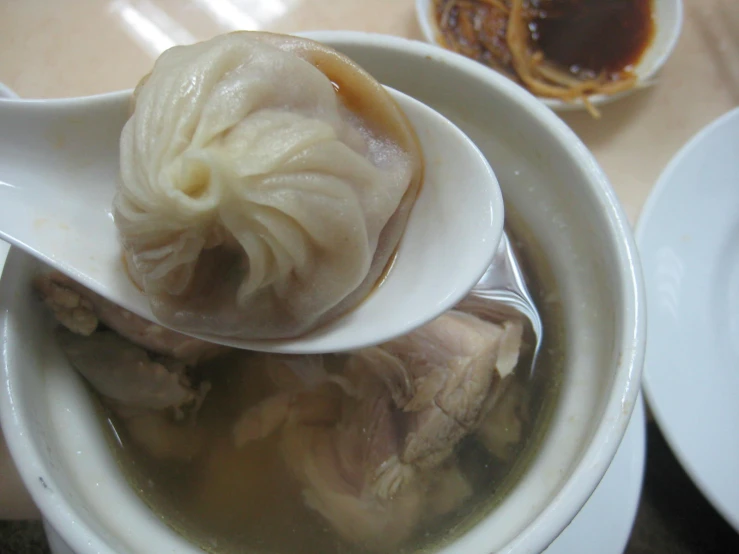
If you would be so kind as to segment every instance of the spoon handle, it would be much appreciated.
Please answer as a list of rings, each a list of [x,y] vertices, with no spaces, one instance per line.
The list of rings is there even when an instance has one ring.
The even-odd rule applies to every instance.
[[[21,189],[35,196],[35,200],[44,200],[48,194],[53,198],[64,196],[73,199],[81,194],[93,193],[93,200],[106,199],[114,189],[118,171],[119,139],[121,131],[129,115],[130,91],[89,97],[54,100],[34,100],[0,99],[0,180],[5,188]],[[104,187],[99,183],[102,179],[106,180]]]
[[[121,271],[120,249],[110,211],[118,177],[119,136],[129,114],[130,92],[126,91],[96,97],[55,100],[0,100],[0,238],[24,250],[97,292],[104,290],[101,284],[121,281],[120,287],[130,287]]]

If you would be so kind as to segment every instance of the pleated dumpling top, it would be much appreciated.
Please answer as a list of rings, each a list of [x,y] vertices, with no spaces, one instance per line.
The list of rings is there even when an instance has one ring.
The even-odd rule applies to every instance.
[[[387,91],[353,61],[325,46],[306,39],[266,33],[236,32],[193,45],[175,47],[163,53],[135,91],[133,112],[121,135],[121,177],[113,209],[130,275],[147,295],[154,313],[164,324],[185,331],[255,339],[297,337],[352,309],[366,297],[382,277],[395,252],[422,181],[422,154],[412,127]]]

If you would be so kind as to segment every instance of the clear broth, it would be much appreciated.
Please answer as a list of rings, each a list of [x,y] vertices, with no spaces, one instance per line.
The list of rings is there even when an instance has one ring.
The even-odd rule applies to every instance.
[[[370,551],[341,539],[321,516],[304,505],[299,486],[282,462],[277,437],[257,441],[238,449],[233,445],[232,430],[234,422],[244,410],[275,391],[265,372],[254,366],[253,354],[238,352],[201,367],[199,371],[211,382],[212,387],[195,422],[184,427],[185,441],[205,441],[199,454],[186,461],[164,461],[154,458],[131,439],[126,424],[111,412],[104,410],[110,442],[123,473],[144,502],[169,526],[205,551],[219,554],[232,552],[275,553],[313,552],[323,554],[364,554]],[[532,292],[543,319],[545,332],[542,352],[533,376],[529,377],[530,352],[523,356],[514,378],[527,390],[529,411],[521,439],[508,463],[493,457],[473,438],[464,439],[456,452],[463,470],[475,493],[459,509],[438,519],[425,522],[396,552],[405,553],[433,551],[452,541],[485,517],[515,484],[528,465],[546,429],[558,394],[564,357],[564,332],[562,311],[556,287],[544,254],[512,210],[508,209],[507,220]]]

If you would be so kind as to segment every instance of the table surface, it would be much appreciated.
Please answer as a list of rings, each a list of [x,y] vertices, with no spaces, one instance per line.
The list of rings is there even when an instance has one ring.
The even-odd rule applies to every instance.
[[[0,80],[24,97],[42,98],[86,95],[133,87],[160,53],[172,45],[193,42],[236,29],[260,29],[285,32],[321,29],[359,30],[422,38],[414,14],[414,0],[153,0],[10,0],[0,3]],[[739,104],[739,0],[685,0],[685,20],[681,39],[655,85],[605,107],[600,121],[583,112],[566,113],[562,116],[594,153],[610,179],[633,224],[656,179],[671,157],[690,137],[709,122]],[[629,552],[739,552],[739,540],[689,486],[654,426],[650,426],[645,490]],[[33,515],[33,510],[15,487],[6,454],[0,440],[0,517]],[[18,540],[18,533],[34,541],[39,528],[31,526],[27,534],[19,525],[2,523],[0,527],[0,552],[13,552],[4,540]],[[691,533],[703,536],[702,529],[712,537],[709,542],[690,539]]]

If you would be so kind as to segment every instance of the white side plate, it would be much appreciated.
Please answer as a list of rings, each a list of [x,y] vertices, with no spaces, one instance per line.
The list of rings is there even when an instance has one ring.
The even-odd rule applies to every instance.
[[[637,242],[640,247],[647,292],[648,324],[644,387],[656,419],[676,456],[701,491],[734,528],[739,531],[739,488],[736,484],[736,474],[739,467],[739,263],[739,109],[735,109],[703,129],[676,155],[664,171],[647,202],[637,228]]]

